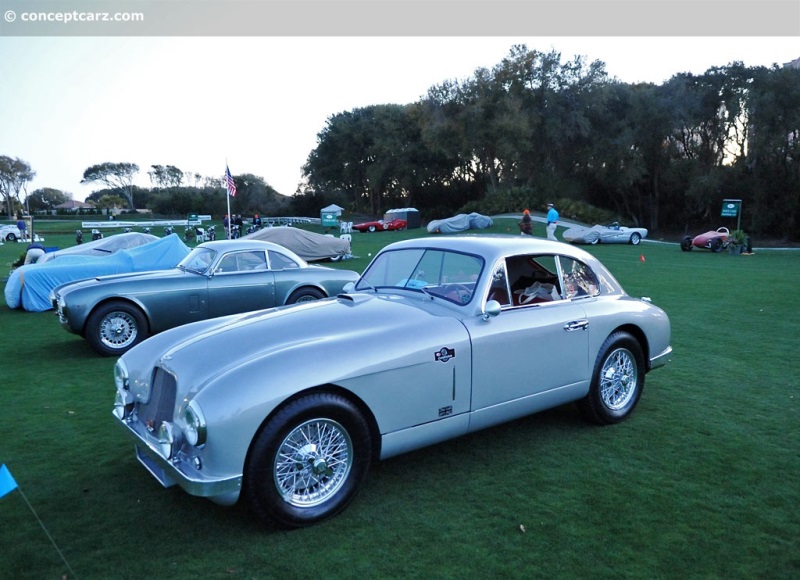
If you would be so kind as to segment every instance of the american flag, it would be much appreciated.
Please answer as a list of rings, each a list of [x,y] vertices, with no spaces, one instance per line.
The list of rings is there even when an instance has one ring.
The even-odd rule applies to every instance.
[[[236,187],[233,178],[227,165],[226,166],[225,177],[227,192],[231,197],[235,197],[236,193]]]

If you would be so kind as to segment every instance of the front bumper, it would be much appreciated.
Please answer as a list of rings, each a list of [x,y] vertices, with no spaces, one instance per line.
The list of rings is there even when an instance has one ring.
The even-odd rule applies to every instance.
[[[652,370],[666,365],[672,352],[672,347],[668,346],[663,352],[650,359],[650,370]]]
[[[137,458],[144,467],[165,487],[171,487],[177,485],[191,495],[210,498],[218,503],[231,504],[237,500],[242,486],[242,475],[223,478],[208,477],[195,467],[194,459],[179,453],[174,459],[167,459],[159,452],[154,441],[150,441],[146,434],[142,435],[136,429],[135,423],[118,419],[115,415],[114,420],[134,440]]]

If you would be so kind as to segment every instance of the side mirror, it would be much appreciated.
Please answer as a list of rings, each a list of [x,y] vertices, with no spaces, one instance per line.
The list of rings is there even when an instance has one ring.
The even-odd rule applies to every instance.
[[[483,311],[483,316],[484,320],[488,320],[491,317],[495,317],[500,314],[502,308],[499,302],[495,300],[489,300],[486,304]]]
[[[354,291],[355,287],[355,283],[353,282],[347,282],[344,286],[342,292],[345,293],[350,293]]]

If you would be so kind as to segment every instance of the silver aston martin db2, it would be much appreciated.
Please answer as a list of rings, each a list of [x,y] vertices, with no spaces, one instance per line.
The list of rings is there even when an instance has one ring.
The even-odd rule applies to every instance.
[[[618,423],[630,415],[641,397],[647,372],[665,364],[671,354],[669,317],[648,299],[628,296],[611,273],[588,252],[567,244],[520,236],[465,235],[452,237],[427,237],[390,244],[378,253],[357,282],[337,297],[188,324],[153,336],[121,356],[115,365],[115,418],[134,443],[138,459],[163,486],[179,485],[188,493],[229,505],[243,498],[259,517],[290,527],[307,526],[342,511],[365,480],[371,463],[573,401],[588,419],[600,425]]]

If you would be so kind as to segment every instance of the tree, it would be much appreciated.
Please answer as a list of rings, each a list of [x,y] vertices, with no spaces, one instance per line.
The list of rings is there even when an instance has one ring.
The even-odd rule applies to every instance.
[[[170,165],[152,165],[148,175],[154,185],[159,188],[175,188],[181,186],[185,176],[190,178],[190,174],[186,174],[177,167]]]
[[[31,168],[28,163],[18,158],[13,158],[6,156],[0,156],[0,192],[6,207],[8,219],[12,219],[17,205],[22,205],[20,194],[25,190],[26,184],[34,178],[36,174]]]
[[[30,211],[50,210],[56,206],[71,200],[71,196],[57,189],[51,188],[39,188],[28,195],[27,200],[28,207]]]
[[[139,166],[133,163],[116,163],[107,162],[92,166],[86,169],[83,175],[82,184],[94,182],[99,182],[105,185],[110,189],[118,191],[128,204],[130,210],[135,210],[133,195],[133,181],[134,177],[139,170]]]
[[[749,120],[751,125],[750,151],[748,155],[748,169],[752,176],[753,186],[753,213],[756,229],[789,238],[800,236],[800,70],[785,67],[759,72],[753,85]]]

